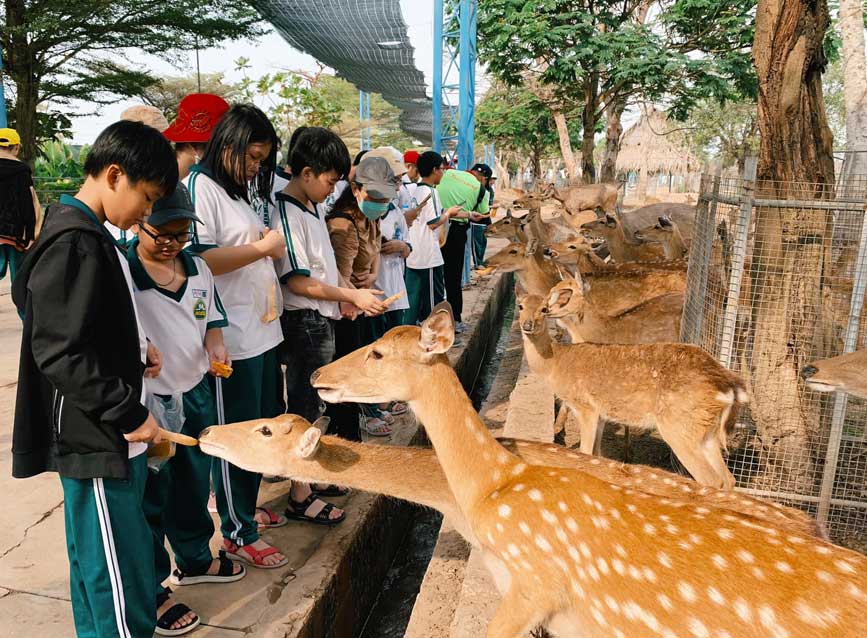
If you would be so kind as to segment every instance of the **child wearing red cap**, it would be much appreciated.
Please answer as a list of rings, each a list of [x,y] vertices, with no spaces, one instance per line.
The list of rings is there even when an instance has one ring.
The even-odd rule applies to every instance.
[[[184,179],[189,175],[191,167],[199,162],[204,153],[206,145],[210,138],[214,128],[229,108],[229,103],[218,95],[199,93],[185,96],[179,104],[177,116],[172,124],[163,131],[164,136],[175,145],[175,150],[178,163],[180,179]]]

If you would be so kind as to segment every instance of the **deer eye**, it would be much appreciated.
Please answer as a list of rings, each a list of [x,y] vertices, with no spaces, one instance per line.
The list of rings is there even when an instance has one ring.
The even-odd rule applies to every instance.
[[[272,436],[272,432],[268,426],[263,426],[257,431],[263,436],[268,437]]]
[[[524,310],[524,308],[523,304],[519,304],[518,306],[519,310]]]
[[[573,245],[570,245],[569,248],[573,250],[577,249],[577,246]]]
[[[379,360],[383,358],[383,354],[375,349],[370,351],[372,352],[370,354],[372,359]]]
[[[548,307],[545,307],[541,308],[541,313],[543,314],[547,314],[549,313],[549,309]]]
[[[510,254],[517,254],[518,251],[516,250],[510,250]]]

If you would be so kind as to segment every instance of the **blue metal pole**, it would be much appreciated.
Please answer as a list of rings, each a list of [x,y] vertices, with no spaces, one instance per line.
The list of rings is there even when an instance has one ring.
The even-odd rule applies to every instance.
[[[2,50],[0,50],[0,128],[6,128],[8,125],[6,107],[5,95],[2,77],[3,64],[2,63]]]
[[[434,0],[434,52],[432,108],[432,127],[433,151],[442,154],[443,118],[442,108],[443,88],[443,59],[444,55],[443,42],[444,0]]]
[[[475,71],[477,56],[477,22],[478,0],[461,0],[460,5],[460,95],[458,145],[458,168],[462,170],[468,170],[473,163],[474,155],[475,76]]]

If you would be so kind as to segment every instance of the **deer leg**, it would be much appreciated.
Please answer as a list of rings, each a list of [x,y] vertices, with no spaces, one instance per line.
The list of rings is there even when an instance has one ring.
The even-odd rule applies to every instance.
[[[539,600],[534,600],[520,593],[522,588],[513,585],[503,599],[487,629],[487,638],[522,638],[549,614],[539,609]]]
[[[572,408],[579,425],[580,437],[580,452],[587,454],[594,454],[594,450],[598,450],[601,443],[603,429],[600,425],[598,412],[586,406],[573,406]]]
[[[632,443],[631,428],[628,426],[624,426],[624,442],[623,459],[625,463],[632,463]]]
[[[566,421],[568,417],[568,408],[565,402],[561,401],[560,405],[555,421],[554,426],[554,430],[555,436],[561,432],[565,430]]]

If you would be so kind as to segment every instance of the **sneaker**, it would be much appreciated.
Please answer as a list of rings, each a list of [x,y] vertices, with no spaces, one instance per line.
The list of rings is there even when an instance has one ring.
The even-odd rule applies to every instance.
[[[457,322],[455,325],[455,333],[458,334],[462,334],[466,332],[469,328],[468,324],[464,322]]]

